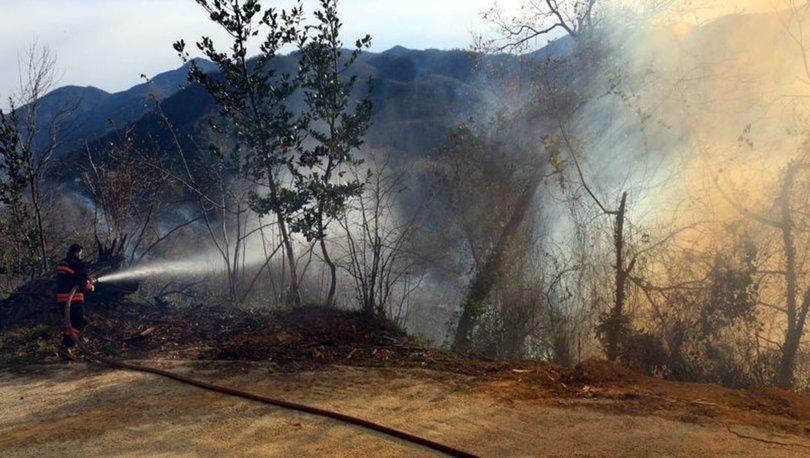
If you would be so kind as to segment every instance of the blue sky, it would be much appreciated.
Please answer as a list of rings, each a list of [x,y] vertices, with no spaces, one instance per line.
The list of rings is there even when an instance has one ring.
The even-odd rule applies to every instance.
[[[151,75],[180,66],[171,44],[180,37],[191,43],[202,34],[219,36],[200,7],[192,0],[5,0],[0,3],[0,16],[3,22],[0,34],[0,95],[4,100],[17,85],[19,55],[33,41],[50,46],[56,53],[61,77],[58,85],[92,85],[108,91],[118,91],[138,83],[141,73]],[[339,4],[344,20],[346,42],[350,43],[367,32],[373,36],[373,51],[381,51],[398,44],[412,48],[467,48],[471,42],[471,31],[485,28],[478,14],[492,5],[493,0],[341,0]],[[519,4],[520,0],[499,0],[500,4],[510,7]],[[290,0],[263,3],[278,5],[290,4]],[[305,7],[311,6],[315,2],[306,0]]]

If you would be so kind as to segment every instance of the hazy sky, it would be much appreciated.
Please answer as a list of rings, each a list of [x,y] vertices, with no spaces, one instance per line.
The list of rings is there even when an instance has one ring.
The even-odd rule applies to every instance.
[[[56,52],[62,76],[59,85],[92,85],[108,91],[118,91],[138,83],[140,74],[152,75],[181,65],[170,44],[181,38],[192,44],[202,33],[218,36],[202,9],[192,0],[0,0],[0,17],[3,23],[0,33],[0,97],[5,98],[17,85],[19,54],[34,40],[49,46]],[[466,48],[471,42],[471,31],[483,27],[478,14],[492,4],[493,0],[341,0],[339,4],[344,21],[346,42],[351,43],[366,32],[373,36],[373,51],[381,51],[398,44],[413,48]],[[286,5],[290,0],[273,2],[268,0],[263,4]],[[501,5],[517,4],[520,0],[500,0]],[[313,0],[305,0],[305,7],[313,4]]]

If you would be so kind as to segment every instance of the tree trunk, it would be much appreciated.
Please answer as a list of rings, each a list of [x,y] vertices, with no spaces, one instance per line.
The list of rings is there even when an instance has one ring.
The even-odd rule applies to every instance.
[[[796,307],[797,282],[795,268],[795,249],[791,230],[787,227],[782,230],[785,247],[786,267],[786,294],[787,328],[778,370],[776,376],[775,385],[788,390],[793,387],[793,375],[796,355],[801,338]]]
[[[320,240],[320,244],[324,260],[328,267],[330,271],[330,286],[325,304],[326,305],[331,307],[334,303],[336,288],[337,276],[336,272],[337,272],[336,266],[329,255],[325,242],[325,238],[323,236]]]
[[[40,256],[42,260],[42,267],[44,272],[48,272],[50,268],[47,252],[47,241],[44,228],[41,205],[41,201],[37,184],[34,180],[37,180],[32,175],[30,183],[30,189],[37,227]]]
[[[804,326],[810,306],[810,289],[805,291],[802,307],[798,314],[795,327],[789,327],[782,350],[782,358],[776,376],[776,383],[780,388],[791,389],[794,387],[794,382],[795,360],[799,350],[804,332]]]
[[[289,304],[294,306],[301,305],[302,300],[298,280],[295,255],[292,242],[283,212],[278,209],[274,209],[273,212],[277,219],[280,233],[285,250],[291,276],[290,281],[290,291],[287,300]],[[267,171],[267,176],[269,188],[274,202],[278,202],[278,187],[273,174],[273,169],[268,166]]]
[[[282,238],[289,267],[291,277],[290,280],[290,292],[288,300],[290,304],[295,306],[300,305],[302,300],[298,280],[295,255],[290,236],[286,223],[284,219],[284,215],[280,212],[276,212],[276,216],[278,220],[279,228]]]
[[[616,214],[616,218],[614,230],[614,240],[616,268],[615,277],[615,300],[614,305],[610,312],[608,325],[606,331],[606,356],[609,361],[616,361],[619,351],[619,347],[622,331],[622,324],[623,310],[626,298],[626,286],[627,272],[624,265],[624,248],[625,242],[624,233],[624,229],[626,210],[627,192],[624,192],[621,200],[619,209]]]
[[[523,192],[518,198],[511,216],[501,233],[496,244],[487,257],[486,261],[473,278],[469,291],[462,305],[462,313],[457,327],[452,349],[459,353],[466,354],[470,352],[471,334],[483,312],[484,302],[487,298],[496,284],[502,271],[505,253],[509,250],[516,236],[517,232],[525,218],[542,179],[542,169],[538,167],[531,178]]]
[[[787,328],[778,370],[776,374],[775,384],[782,388],[789,389],[793,387],[795,359],[802,336],[803,322],[799,324],[799,318],[797,308],[797,297],[798,293],[796,267],[796,251],[792,215],[790,204],[790,195],[798,168],[792,164],[788,168],[782,188],[780,197],[781,203],[781,227],[785,260],[785,269],[786,287],[785,292],[787,319]]]
[[[778,387],[785,389],[793,389],[794,380],[795,358],[797,354],[801,339],[801,334],[795,329],[789,329],[786,336],[785,342],[782,348],[782,355],[778,369],[776,374],[776,378],[775,382]]]

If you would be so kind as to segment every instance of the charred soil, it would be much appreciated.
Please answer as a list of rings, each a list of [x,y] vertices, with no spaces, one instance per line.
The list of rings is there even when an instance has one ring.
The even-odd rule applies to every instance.
[[[228,361],[235,366],[259,363],[270,373],[282,374],[327,371],[342,367],[370,368],[388,370],[419,370],[465,380],[463,390],[493,399],[504,406],[519,402],[539,402],[553,407],[582,406],[608,414],[657,417],[681,423],[718,425],[747,440],[780,442],[747,436],[734,428],[757,427],[810,440],[810,397],[804,394],[771,388],[740,390],[709,384],[673,382],[645,376],[609,362],[590,360],[569,368],[547,363],[498,361],[476,358],[465,358],[444,350],[426,347],[388,322],[368,319],[361,313],[314,306],[283,310],[265,310],[251,311],[218,307],[174,307],[166,304],[129,302],[110,307],[88,305],[88,318],[92,324],[86,332],[90,348],[105,355],[128,360],[147,360],[169,365],[173,361],[197,362],[204,366],[207,361]],[[0,335],[0,363],[8,373],[24,373],[31,364],[58,363],[54,348],[59,340],[59,310],[47,310],[18,323],[6,323]]]

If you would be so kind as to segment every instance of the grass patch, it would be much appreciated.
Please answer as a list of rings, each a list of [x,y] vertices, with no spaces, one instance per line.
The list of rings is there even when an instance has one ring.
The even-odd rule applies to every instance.
[[[6,331],[0,336],[0,368],[18,365],[33,362],[41,362],[53,356],[55,349],[57,333],[53,327],[45,324],[39,324]]]

